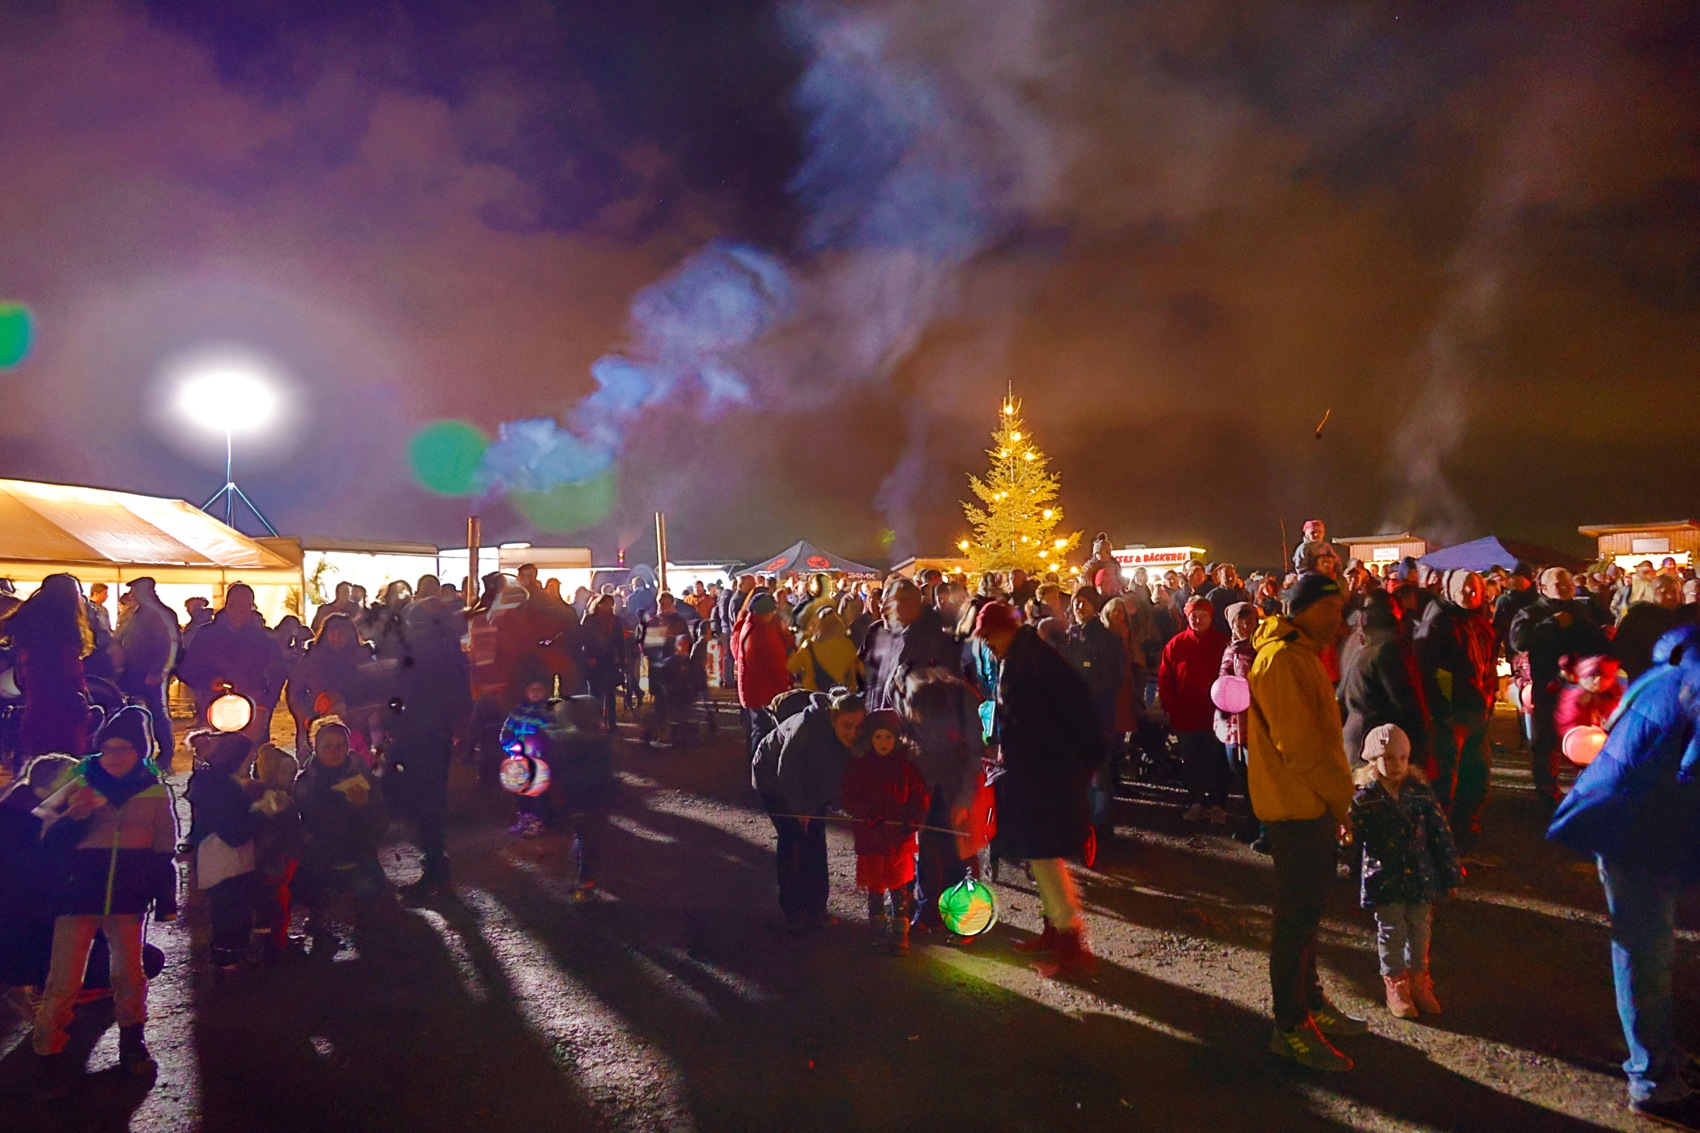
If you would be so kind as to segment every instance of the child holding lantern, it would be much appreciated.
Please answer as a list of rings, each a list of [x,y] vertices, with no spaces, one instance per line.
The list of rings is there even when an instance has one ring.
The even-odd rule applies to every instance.
[[[872,947],[895,956],[907,955],[917,846],[916,827],[924,822],[930,802],[927,786],[910,755],[911,746],[902,717],[893,710],[881,710],[868,715],[858,756],[852,760],[840,786],[843,810],[858,821],[853,830],[857,860],[857,886],[867,893]]]

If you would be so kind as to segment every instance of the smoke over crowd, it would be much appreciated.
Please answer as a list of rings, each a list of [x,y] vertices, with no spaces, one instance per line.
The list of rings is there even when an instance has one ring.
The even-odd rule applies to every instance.
[[[1326,513],[1335,529],[1409,524],[1443,538],[1498,532],[1557,543],[1578,522],[1684,510],[1698,478],[1678,456],[1694,424],[1687,408],[1630,413],[1692,376],[1700,347],[1700,176],[1694,18],[1681,6],[1281,5],[944,0],[931,4],[749,4],[652,23],[596,6],[497,4],[452,18],[375,4],[335,19],[303,13],[261,33],[169,2],[90,18],[69,7],[23,17],[0,50],[0,220],[6,295],[37,312],[37,348],[7,382],[0,472],[204,497],[208,465],[145,410],[160,360],[206,339],[243,342],[283,360],[299,382],[300,424],[249,451],[237,475],[285,529],[449,539],[466,504],[425,496],[406,477],[406,439],[428,420],[462,417],[495,435],[479,471],[487,529],[613,547],[664,506],[676,548],[755,556],[802,534],[849,554],[938,552],[954,543],[965,473],[979,466],[998,397],[1013,382],[1079,521],[1132,542],[1196,541],[1249,561],[1272,558],[1279,524]],[[619,474],[611,513],[585,531],[539,532],[500,499]]]

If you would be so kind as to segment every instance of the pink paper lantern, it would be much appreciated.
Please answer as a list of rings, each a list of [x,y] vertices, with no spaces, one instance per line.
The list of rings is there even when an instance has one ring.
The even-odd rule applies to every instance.
[[[1218,677],[1211,687],[1211,700],[1216,707],[1225,713],[1234,714],[1245,712],[1251,704],[1251,696],[1249,683],[1245,678],[1233,675],[1223,675]]]
[[[1604,748],[1607,738],[1607,732],[1600,727],[1588,725],[1574,727],[1567,731],[1562,740],[1562,751],[1565,757],[1574,764],[1585,767],[1593,762]]]

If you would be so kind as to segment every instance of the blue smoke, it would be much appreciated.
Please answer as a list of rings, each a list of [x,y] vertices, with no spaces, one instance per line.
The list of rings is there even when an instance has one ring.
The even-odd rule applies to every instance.
[[[785,268],[773,256],[745,246],[716,241],[688,258],[672,275],[644,289],[633,300],[631,352],[602,356],[590,369],[598,387],[571,412],[568,428],[547,417],[503,423],[480,468],[480,482],[486,490],[536,492],[562,484],[586,481],[606,472],[620,456],[629,430],[647,408],[684,397],[694,399],[701,411],[710,415],[751,401],[750,365],[742,353],[788,316],[792,306],[792,287]]]
[[[789,186],[809,214],[803,242],[810,252],[838,249],[899,249],[940,265],[958,265],[982,250],[1009,217],[997,191],[997,177],[985,164],[997,148],[984,145],[966,98],[949,90],[936,73],[898,57],[892,47],[890,26],[875,16],[862,14],[827,15],[813,8],[795,11],[791,22],[814,48],[815,58],[800,82],[792,101],[809,119],[807,155]]]
[[[785,13],[788,27],[812,56],[793,99],[807,121],[805,156],[789,186],[806,215],[797,253],[788,264],[761,250],[726,242],[713,242],[634,298],[629,350],[602,357],[591,368],[597,387],[569,414],[567,428],[545,418],[506,424],[484,460],[484,482],[492,488],[540,488],[599,475],[618,460],[636,420],[656,405],[692,398],[707,414],[741,406],[794,412],[839,396],[854,383],[887,378],[935,317],[952,307],[959,270],[1020,223],[1035,171],[1021,159],[1030,122],[1011,115],[1010,80],[946,58],[955,44],[918,44],[935,34],[925,19],[905,28],[903,14],[857,12],[821,4],[798,4]],[[905,542],[913,531],[913,495],[926,469],[925,427],[912,428],[910,448],[880,490],[879,501]],[[771,333],[784,324],[783,344]]]

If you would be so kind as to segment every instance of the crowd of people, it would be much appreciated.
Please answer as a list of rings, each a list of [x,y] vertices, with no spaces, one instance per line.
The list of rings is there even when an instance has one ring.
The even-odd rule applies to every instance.
[[[1480,573],[1346,560],[1313,521],[1288,565],[1242,579],[1234,564],[1193,561],[1159,575],[1121,569],[1102,534],[1079,570],[856,579],[746,576],[673,595],[643,581],[568,595],[533,569],[487,575],[471,604],[433,577],[389,584],[375,602],[345,583],[311,618],[266,626],[246,585],[230,585],[217,612],[197,599],[181,624],[145,578],[129,584],[108,627],[103,595],[57,574],[0,620],[22,701],[11,743],[18,775],[0,807],[9,859],[4,903],[35,914],[10,920],[0,947],[6,982],[25,988],[46,1080],[63,1091],[65,1026],[84,983],[110,985],[117,1008],[121,1064],[146,1073],[144,917],[175,917],[179,860],[208,905],[213,966],[227,972],[298,947],[290,918],[302,915],[309,947],[335,947],[328,911],[386,892],[376,854],[393,818],[404,820],[421,854],[421,875],[402,896],[425,902],[448,891],[447,785],[456,754],[516,795],[515,836],[570,828],[581,894],[594,887],[598,820],[611,798],[614,729],[623,705],[672,736],[717,684],[736,690],[755,792],[775,827],[778,901],[788,929],[802,934],[828,921],[827,826],[851,829],[874,948],[903,956],[916,932],[965,947],[940,914],[939,898],[955,883],[1019,862],[1042,898],[1043,932],[1016,945],[1046,977],[1087,977],[1097,968],[1069,861],[1088,864],[1111,836],[1117,785],[1131,777],[1178,787],[1185,822],[1238,839],[1271,856],[1275,883],[1269,965],[1276,1054],[1324,1071],[1352,1068],[1334,1039],[1367,1029],[1326,997],[1316,971],[1315,939],[1338,864],[1347,861],[1373,918],[1388,1011],[1402,1019],[1441,1011],[1427,956],[1434,905],[1458,889],[1490,797],[1489,720],[1502,699],[1519,712],[1540,796],[1556,809],[1552,836],[1597,857],[1614,922],[1613,961],[1634,1107],[1679,1118],[1696,1104],[1670,1022],[1670,908],[1697,866],[1687,776],[1699,768],[1695,580],[1673,563],[1584,573],[1517,563]],[[179,844],[164,779],[175,749],[167,697],[174,678],[193,699],[191,829]],[[1609,729],[1603,750],[1571,787],[1563,751],[1575,729]],[[212,729],[208,711],[233,693],[251,707],[245,727]],[[293,721],[294,750],[272,742],[271,716],[281,703]]]

